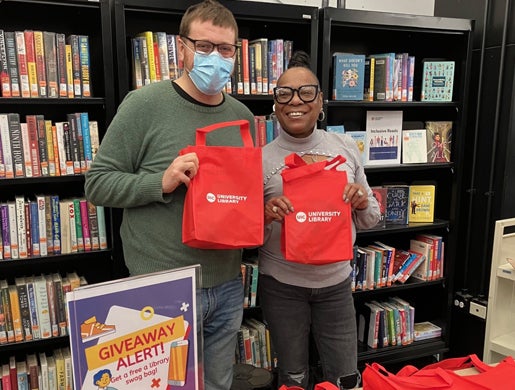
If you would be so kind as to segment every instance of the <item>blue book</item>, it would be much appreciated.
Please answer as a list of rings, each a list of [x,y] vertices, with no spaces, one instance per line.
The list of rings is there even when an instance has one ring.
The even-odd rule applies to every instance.
[[[434,61],[424,60],[423,63],[422,79],[421,94],[421,101],[452,101],[455,65],[454,61]]]
[[[387,191],[386,214],[385,218],[386,222],[386,225],[404,225],[408,224],[408,215],[409,185],[386,185]]]
[[[51,198],[51,212],[52,228],[53,250],[53,254],[57,255],[61,254],[61,241],[60,214],[59,195],[51,195],[50,200]]]
[[[40,247],[39,221],[38,202],[33,201],[29,201],[30,220],[31,242],[32,251],[31,256],[41,256]]]
[[[365,54],[341,53],[333,53],[333,100],[352,100],[359,101],[363,100],[365,72]]]
[[[84,154],[86,166],[86,171],[90,168],[93,158],[90,134],[89,121],[89,116],[87,112],[80,112],[80,118],[82,133],[84,150]]]

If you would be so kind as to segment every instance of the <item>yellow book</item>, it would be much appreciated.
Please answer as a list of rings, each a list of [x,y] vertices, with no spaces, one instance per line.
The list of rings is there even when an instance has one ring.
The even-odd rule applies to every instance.
[[[74,94],[73,73],[73,63],[72,48],[71,44],[66,44],[65,47],[65,56],[66,74],[67,84],[68,98],[74,98]]]
[[[424,222],[428,223],[434,221],[435,190],[435,185],[410,185],[409,192],[409,208],[408,221],[409,223],[418,222]]]
[[[146,39],[147,47],[148,60],[150,76],[150,83],[158,81],[157,80],[156,67],[154,49],[153,31],[146,31],[136,35],[139,37],[143,37]]]
[[[12,320],[14,333],[14,337],[16,342],[22,341],[24,340],[24,336],[21,317],[21,313],[20,309],[18,291],[16,285],[9,285],[8,290],[9,288],[9,293],[11,310]]]
[[[56,176],[56,168],[54,148],[53,142],[52,127],[52,120],[45,120],[45,130],[47,150],[48,160],[48,168],[50,176]]]
[[[53,355],[55,361],[57,381],[57,388],[60,389],[66,389],[66,373],[64,356],[61,349],[59,348],[58,348],[54,350]]]

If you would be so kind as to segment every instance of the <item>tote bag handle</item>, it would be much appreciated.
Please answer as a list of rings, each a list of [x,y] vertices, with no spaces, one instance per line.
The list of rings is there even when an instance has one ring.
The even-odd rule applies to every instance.
[[[250,126],[249,121],[245,120],[236,120],[234,121],[220,122],[203,127],[196,130],[196,146],[206,146],[206,137],[207,133],[211,132],[218,129],[233,126],[240,126],[240,132],[243,142],[243,147],[254,147],[254,145],[250,131]]]
[[[329,166],[331,170],[336,170],[337,166],[343,164],[346,160],[342,155],[338,155],[332,159],[325,160],[318,162],[310,164],[306,163],[302,158],[295,153],[293,153],[285,157],[285,165],[290,168],[303,168],[301,169],[291,169],[285,170],[280,174],[283,176],[283,180],[287,182],[293,180],[322,171]]]

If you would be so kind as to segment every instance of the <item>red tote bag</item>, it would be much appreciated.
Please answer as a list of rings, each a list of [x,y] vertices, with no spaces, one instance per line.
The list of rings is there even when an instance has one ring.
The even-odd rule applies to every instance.
[[[353,259],[351,205],[343,201],[343,192],[347,182],[347,172],[337,170],[338,166],[346,161],[344,157],[338,155],[335,159],[308,164],[296,154],[292,154],[286,157],[285,162],[288,168],[281,172],[283,180],[283,194],[290,199],[295,211],[285,217],[281,235],[281,249],[286,260],[294,262],[318,265]]]
[[[367,364],[363,374],[363,390],[419,390],[428,389],[469,390],[510,390],[515,388],[515,362],[512,357],[505,358],[499,364],[492,366],[485,364],[475,355],[470,355],[465,357],[451,358],[426,366],[419,370],[411,365],[407,365],[396,374],[390,373],[377,363]],[[479,373],[470,375],[460,375],[455,371],[471,367],[475,367]]]
[[[199,170],[189,185],[186,195],[183,213],[182,240],[184,244],[195,248],[216,249],[232,249],[256,246],[263,244],[264,214],[262,163],[261,148],[254,147],[248,121],[239,120],[227,122],[218,123],[198,129],[196,133],[196,145],[182,149],[181,154],[195,152],[199,160]],[[206,134],[215,130],[232,126],[238,126],[243,142],[243,147],[223,146],[206,146]]]

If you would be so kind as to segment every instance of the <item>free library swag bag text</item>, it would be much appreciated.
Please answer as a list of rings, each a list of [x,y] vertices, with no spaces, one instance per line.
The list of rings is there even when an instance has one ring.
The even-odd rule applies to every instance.
[[[181,154],[195,152],[199,160],[199,170],[191,181],[186,194],[183,213],[182,240],[184,244],[195,248],[224,249],[240,248],[261,245],[263,241],[264,218],[263,191],[262,156],[261,148],[254,147],[248,121],[243,120],[216,123],[196,130],[196,146],[189,146],[181,150]],[[244,147],[224,146],[206,146],[206,134],[225,127],[239,127]]]

